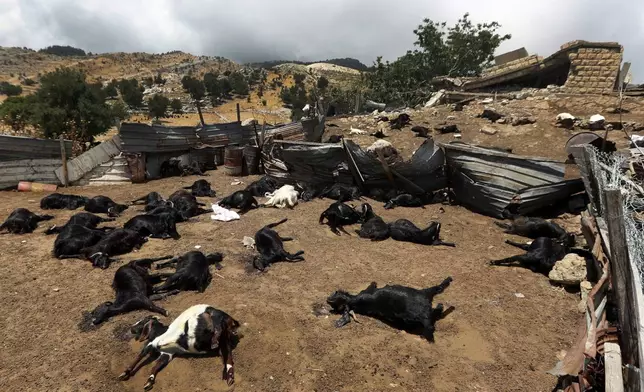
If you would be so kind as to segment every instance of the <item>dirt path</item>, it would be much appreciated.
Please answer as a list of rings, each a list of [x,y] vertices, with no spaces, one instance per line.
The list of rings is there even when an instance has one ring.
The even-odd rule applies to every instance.
[[[170,313],[170,320],[192,304],[209,303],[228,312],[243,324],[241,342],[235,351],[237,391],[550,391],[557,380],[544,372],[554,365],[558,351],[570,347],[579,317],[576,296],[551,286],[546,278],[521,269],[488,267],[485,261],[516,253],[502,241],[507,237],[487,218],[458,207],[411,209],[383,210],[380,203],[374,203],[375,211],[387,220],[407,217],[421,225],[436,218],[442,222],[444,240],[456,242],[457,248],[431,247],[388,241],[374,243],[351,236],[338,237],[316,222],[329,201],[317,201],[299,205],[293,210],[262,209],[250,212],[240,221],[214,224],[207,215],[179,225],[181,240],[150,240],[140,252],[121,257],[124,261],[147,256],[184,253],[201,244],[201,251],[222,251],[225,255],[224,266],[205,293],[182,293],[161,303]],[[118,263],[105,270],[92,269],[88,263],[76,260],[54,260],[50,255],[54,239],[43,235],[44,226],[25,236],[0,235],[0,328],[4,334],[0,356],[0,391],[141,391],[150,367],[146,367],[127,383],[115,379],[139,348],[138,344],[117,339],[118,332],[147,314],[141,311],[113,318],[96,331],[82,333],[76,328],[84,312],[112,297],[111,282]],[[353,292],[365,288],[371,281],[426,287],[452,275],[454,284],[437,299],[457,310],[437,324],[436,344],[430,344],[416,336],[400,332],[366,316],[340,330],[333,327],[337,316],[315,317],[311,308],[339,287]],[[246,272],[243,260],[246,252],[240,242],[244,235],[252,236],[259,227],[287,216],[290,220],[278,229],[296,240],[287,244],[287,250],[305,250],[305,263],[275,265],[262,275]],[[221,380],[221,359],[216,358],[176,359],[160,374],[154,391],[228,390]],[[70,192],[91,195],[104,194],[122,203],[156,189],[166,195],[196,178],[162,180],[134,186],[72,188]],[[2,192],[0,196],[0,217],[4,217],[16,207],[26,207],[38,212],[39,194]],[[242,187],[230,185],[231,179],[219,171],[208,177],[221,195]],[[63,223],[73,212],[56,212],[56,223]],[[117,222],[121,224],[137,213],[133,207]],[[525,298],[515,297],[519,291]]]

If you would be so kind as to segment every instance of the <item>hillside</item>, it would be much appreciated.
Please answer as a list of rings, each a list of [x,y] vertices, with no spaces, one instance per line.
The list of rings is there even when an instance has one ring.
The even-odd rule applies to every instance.
[[[184,105],[184,114],[170,117],[162,121],[169,125],[193,125],[199,122],[198,116],[189,96],[184,91],[181,85],[182,76],[189,75],[202,79],[205,73],[212,72],[219,74],[229,72],[249,70],[249,65],[242,65],[221,57],[197,56],[179,51],[160,54],[136,53],[121,53],[89,54],[85,56],[61,56],[25,48],[14,48],[0,47],[0,82],[5,81],[22,86],[24,95],[37,91],[39,78],[44,74],[61,67],[69,67],[81,69],[86,73],[89,82],[99,82],[105,84],[114,79],[137,79],[140,83],[146,78],[161,74],[166,81],[165,85],[156,85],[146,89],[145,99],[158,92],[170,98],[179,98]],[[266,83],[260,98],[257,86],[251,89],[249,97],[236,96],[212,108],[207,98],[204,102],[204,113],[205,121],[211,123],[234,121],[236,117],[236,104],[241,105],[241,119],[253,118],[273,124],[290,121],[290,110],[284,108],[279,93],[282,86],[288,87],[293,84],[293,75],[297,73],[306,74],[308,86],[314,84],[314,78],[325,75],[333,86],[344,86],[359,80],[360,72],[354,69],[328,63],[316,63],[305,65],[287,63],[267,70]],[[134,113],[131,121],[149,121],[145,112]],[[0,132],[9,133],[9,129],[0,124]],[[1,103],[7,96],[0,96]],[[35,82],[32,86],[30,80]]]
[[[353,58],[338,58],[334,59],[329,59],[321,61],[304,62],[300,61],[278,60],[254,63],[248,64],[255,67],[266,68],[272,68],[280,65],[289,63],[292,64],[306,65],[310,65],[318,63],[323,63],[336,65],[341,67],[348,68],[359,71],[366,71],[370,68],[358,60]]]

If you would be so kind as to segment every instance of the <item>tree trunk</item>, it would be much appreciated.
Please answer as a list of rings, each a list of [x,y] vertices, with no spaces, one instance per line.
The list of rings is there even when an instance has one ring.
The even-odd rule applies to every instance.
[[[196,102],[195,100],[196,106],[202,126],[205,126],[205,122],[203,116],[200,105],[200,103],[197,99]]]

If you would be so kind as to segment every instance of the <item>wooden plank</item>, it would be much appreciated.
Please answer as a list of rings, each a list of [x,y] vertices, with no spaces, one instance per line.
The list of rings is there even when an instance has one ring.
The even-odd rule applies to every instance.
[[[638,337],[638,362],[641,368],[644,364],[644,294],[642,290],[642,283],[637,266],[634,260],[631,260],[630,264],[632,277],[633,286],[631,290],[635,311],[633,317],[635,318]],[[639,377],[637,381],[639,384],[639,389],[637,389],[637,384],[635,390],[644,391],[644,377]]]
[[[611,274],[613,290],[618,304],[618,316],[621,328],[621,340],[623,347],[623,358],[625,363],[637,365],[639,355],[636,313],[634,299],[631,295],[633,286],[633,278],[625,232],[621,190],[605,190],[604,195],[606,202],[606,220],[611,247]]]
[[[69,183],[67,165],[67,155],[65,149],[63,135],[60,136],[61,158],[62,162],[63,172],[62,184],[66,187],[67,187]]]
[[[622,360],[620,347],[618,344],[609,342],[604,344],[605,372],[605,392],[624,392],[624,382],[622,374]]]

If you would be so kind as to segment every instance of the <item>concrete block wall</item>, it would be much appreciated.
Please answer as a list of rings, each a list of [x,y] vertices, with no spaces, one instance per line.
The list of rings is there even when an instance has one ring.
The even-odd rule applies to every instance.
[[[596,44],[582,41],[574,41],[563,46],[562,49],[568,50],[568,58],[570,59],[571,65],[567,80],[565,84],[566,92],[586,94],[609,94],[613,92],[620,70],[622,59],[623,47],[616,43],[600,43]]]

